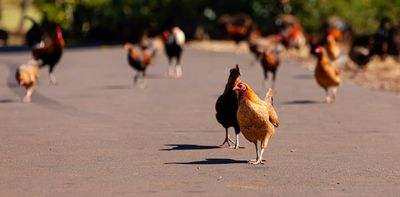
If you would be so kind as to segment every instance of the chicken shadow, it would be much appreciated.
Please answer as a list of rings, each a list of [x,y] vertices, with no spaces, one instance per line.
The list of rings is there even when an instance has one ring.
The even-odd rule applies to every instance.
[[[321,101],[307,100],[292,100],[294,101],[290,101],[282,102],[283,105],[292,105],[307,104],[319,104],[323,103]]]
[[[134,86],[130,85],[130,86],[127,85],[107,85],[109,86],[105,86],[104,89],[109,90],[117,90],[130,89]]]
[[[314,75],[310,74],[298,74],[294,76],[294,78],[299,79],[314,79]]]
[[[11,99],[7,98],[5,99],[0,99],[0,104],[13,103],[21,103],[21,99]]]
[[[164,146],[169,146],[169,148],[160,149],[160,151],[166,151],[183,150],[204,150],[213,149],[222,148],[219,146],[214,146],[204,145],[186,144],[167,144]]]
[[[169,164],[186,165],[210,165],[227,164],[233,164],[248,163],[248,161],[244,160],[236,160],[224,158],[206,158],[205,160],[188,162],[168,162],[163,164]]]

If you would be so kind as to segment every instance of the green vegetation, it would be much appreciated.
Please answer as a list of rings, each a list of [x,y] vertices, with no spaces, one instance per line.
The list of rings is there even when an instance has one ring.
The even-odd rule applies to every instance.
[[[261,31],[265,34],[274,32],[274,20],[280,13],[290,13],[299,17],[306,31],[312,33],[318,32],[324,19],[329,16],[335,15],[344,18],[353,28],[356,33],[370,33],[375,31],[382,17],[387,16],[397,22],[400,16],[400,0],[341,0],[335,1],[327,0],[208,0],[83,0],[33,0],[33,6],[37,8],[41,14],[43,25],[55,23],[61,25],[66,31],[67,36],[84,40],[110,40],[117,41],[135,40],[144,31],[154,35],[159,34],[163,30],[173,25],[181,25],[190,38],[194,35],[196,28],[200,25],[209,33],[212,38],[218,38],[221,34],[217,21],[222,14],[232,14],[245,13],[252,17]],[[11,20],[4,17],[0,24],[7,23],[7,26],[14,27],[9,21],[17,21],[16,17]],[[4,15],[7,9],[3,8]]]

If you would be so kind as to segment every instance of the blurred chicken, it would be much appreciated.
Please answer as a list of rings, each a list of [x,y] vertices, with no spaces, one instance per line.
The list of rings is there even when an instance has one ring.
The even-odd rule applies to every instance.
[[[65,44],[64,38],[63,37],[61,28],[58,25],[55,29],[55,33],[56,34],[51,37],[46,37],[39,43],[35,44],[32,48],[32,54],[34,59],[38,61],[41,61],[40,65],[40,69],[41,68],[47,65],[49,66],[50,84],[54,84],[53,85],[57,84],[56,78],[53,74],[53,72],[54,68],[61,58]]]
[[[221,16],[218,20],[219,24],[223,27],[225,32],[229,38],[233,39],[237,46],[241,41],[243,41],[247,40],[250,33],[250,30],[252,26],[253,22],[251,18],[247,15],[243,14],[239,14],[237,15],[225,15]]]
[[[300,49],[306,46],[306,39],[304,34],[299,20],[295,17],[291,15],[282,15],[277,19],[276,23],[279,30],[278,36],[281,38],[279,39],[284,46],[289,49],[291,48]]]
[[[23,99],[23,102],[31,102],[31,96],[37,83],[39,75],[39,64],[36,60],[31,60],[26,64],[22,64],[18,69],[16,72],[16,79],[19,85],[24,86],[27,90],[26,94]]]
[[[263,163],[262,158],[264,151],[267,147],[269,141],[275,132],[275,128],[279,126],[279,122],[277,114],[273,106],[272,89],[268,90],[264,100],[261,100],[250,87],[250,86],[242,82],[238,82],[233,90],[238,90],[239,94],[239,101],[238,106],[237,117],[240,127],[242,133],[246,139],[255,144],[256,154],[256,160],[251,160],[250,163],[255,165],[258,164]],[[261,150],[259,151],[258,141],[260,141],[260,146]]]
[[[230,142],[234,143],[229,137],[228,128],[233,126],[236,134],[236,140],[235,149],[239,149],[239,137],[240,129],[238,121],[237,122],[238,95],[237,91],[233,90],[236,84],[239,80],[240,72],[238,65],[235,67],[230,70],[230,74],[223,93],[218,99],[215,106],[216,112],[216,116],[217,120],[225,129],[226,133],[226,137],[224,141],[221,146],[227,143],[230,147]]]
[[[363,68],[367,67],[366,66],[370,61],[373,54],[371,51],[371,48],[373,44],[373,36],[369,35],[361,35],[359,36],[354,36],[352,40],[352,43],[350,48],[349,55],[350,59],[354,62],[359,66]]]
[[[171,31],[167,31],[169,30],[163,32],[163,37],[165,45],[165,50],[166,54],[168,57],[169,67],[168,74],[170,77],[174,77],[180,78],[182,75],[182,68],[180,64],[181,55],[183,50],[183,46],[185,42],[185,35],[183,31],[178,27],[174,27]],[[176,63],[175,66],[171,65],[174,58],[176,59]]]
[[[276,74],[277,70],[280,64],[279,53],[279,45],[275,45],[275,46],[272,50],[271,47],[267,47],[262,54],[260,58],[260,62],[264,72],[264,81],[263,86],[266,87],[267,87],[268,76],[268,72],[271,72],[272,74],[272,88],[273,90],[275,86]]]
[[[135,85],[140,77],[144,78],[146,77],[146,73],[147,67],[151,64],[152,60],[156,53],[156,49],[153,45],[153,43],[146,37],[148,36],[144,36],[141,40],[139,44],[140,45],[134,45],[130,43],[126,43],[124,47],[127,51],[127,56],[129,65],[135,70],[137,71],[136,76],[135,74],[134,78]],[[144,87],[144,83],[143,86],[141,87]]]
[[[317,82],[326,92],[326,102],[329,103],[333,102],[336,98],[337,86],[339,86],[341,81],[340,76],[340,71],[338,67],[332,67],[329,65],[329,61],[327,55],[324,53],[326,53],[322,47],[317,47],[316,52],[318,56],[318,61],[314,74]],[[332,88],[332,97],[329,96],[329,89]]]

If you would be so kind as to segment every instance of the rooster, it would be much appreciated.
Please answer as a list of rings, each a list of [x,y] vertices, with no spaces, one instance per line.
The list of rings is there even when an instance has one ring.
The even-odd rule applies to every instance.
[[[228,130],[229,127],[234,127],[236,135],[236,140],[235,149],[239,149],[239,138],[240,128],[237,119],[236,115],[238,106],[237,91],[233,90],[234,87],[239,80],[240,72],[238,65],[230,70],[230,74],[223,93],[218,99],[215,106],[216,112],[216,118],[219,123],[224,127],[226,132],[226,136],[224,141],[221,146],[227,143],[229,147],[232,141],[229,137]]]
[[[282,15],[277,19],[276,23],[279,29],[280,29],[278,35],[280,38],[282,44],[287,48],[292,48],[299,49],[305,46],[306,42],[306,38],[305,37],[299,20],[295,17],[291,15]]]
[[[29,64],[22,64],[18,69],[16,72],[16,79],[19,85],[24,86],[27,90],[26,94],[23,99],[23,102],[31,102],[31,96],[37,83],[39,75],[39,64],[36,60],[32,60],[27,63]]]
[[[169,67],[168,74],[170,77],[174,77],[180,78],[182,75],[182,69],[180,65],[180,61],[184,43],[185,43],[185,35],[183,31],[178,27],[173,27],[171,32],[167,30],[163,32],[163,37],[165,45],[165,50],[166,54],[168,57]],[[176,61],[175,68],[173,67],[172,62],[175,57]]]
[[[239,94],[239,99],[238,106],[237,117],[240,127],[242,133],[246,139],[255,144],[256,154],[256,160],[251,160],[248,162],[255,165],[259,164],[263,164],[262,158],[264,151],[267,147],[269,141],[275,132],[275,128],[279,127],[279,122],[277,114],[273,106],[272,90],[271,88],[268,90],[264,100],[261,100],[250,87],[248,84],[242,82],[238,82],[234,88],[234,90],[238,90]],[[259,151],[258,141],[260,141],[260,146],[261,150]]]
[[[237,45],[242,41],[246,40],[248,37],[250,30],[251,27],[253,23],[251,18],[247,15],[243,14],[238,14],[240,15],[224,15],[220,17],[218,21],[222,26],[227,34],[232,38]]]
[[[156,50],[151,41],[148,40],[147,37],[143,37],[139,45],[134,45],[130,43],[126,43],[124,47],[128,52],[127,56],[128,58],[128,62],[131,67],[137,71],[137,73],[134,77],[134,83],[136,84],[141,74],[141,76],[145,79],[147,67],[151,64],[152,60],[156,53]]]
[[[276,72],[280,64],[279,53],[278,45],[275,45],[274,49],[272,49],[269,47],[267,47],[260,57],[260,62],[264,72],[264,82],[263,84],[266,88],[266,85],[268,77],[268,72],[271,72],[272,74],[272,89],[274,89],[276,77]]]
[[[41,68],[47,65],[49,66],[50,84],[56,85],[57,83],[56,79],[53,73],[54,68],[61,58],[62,57],[63,49],[65,45],[65,42],[63,37],[61,28],[58,25],[55,30],[55,34],[56,35],[51,38],[45,38],[39,43],[35,44],[32,48],[32,54],[34,59],[41,62],[40,66]]]
[[[336,97],[337,87],[338,86],[340,85],[341,81],[340,75],[340,71],[338,67],[332,67],[329,65],[329,61],[327,56],[325,53],[324,49],[320,46],[315,51],[318,57],[318,61],[314,74],[317,82],[326,92],[326,103],[330,103],[334,101]],[[332,88],[332,97],[329,96],[329,89]]]

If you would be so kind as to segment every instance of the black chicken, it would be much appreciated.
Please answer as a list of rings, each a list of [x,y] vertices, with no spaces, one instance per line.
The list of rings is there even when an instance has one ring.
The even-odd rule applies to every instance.
[[[236,114],[238,107],[238,95],[237,91],[233,89],[239,80],[240,72],[238,65],[236,67],[231,69],[229,77],[223,93],[218,99],[215,106],[216,112],[216,118],[219,123],[225,128],[226,132],[226,137],[224,141],[221,146],[227,143],[230,147],[230,142],[234,142],[229,138],[228,129],[230,127],[234,127],[236,135],[236,140],[235,149],[239,149],[239,137],[240,129]]]
[[[35,60],[41,61],[40,67],[43,68],[41,67],[49,66],[50,84],[56,85],[57,83],[56,79],[53,73],[54,68],[61,58],[62,57],[63,49],[65,45],[65,42],[63,37],[61,28],[58,25],[55,29],[55,34],[50,37],[46,37],[39,43],[33,46],[32,50],[32,54]]]
[[[168,74],[171,78],[172,77],[174,76],[178,78],[182,76],[182,69],[180,65],[181,53],[182,55],[183,50],[183,46],[185,42],[185,35],[183,31],[178,27],[175,27],[170,31],[167,30],[163,32],[163,37],[165,45],[165,52],[168,58],[169,66]],[[173,67],[172,62],[175,57],[176,61],[175,68]]]

